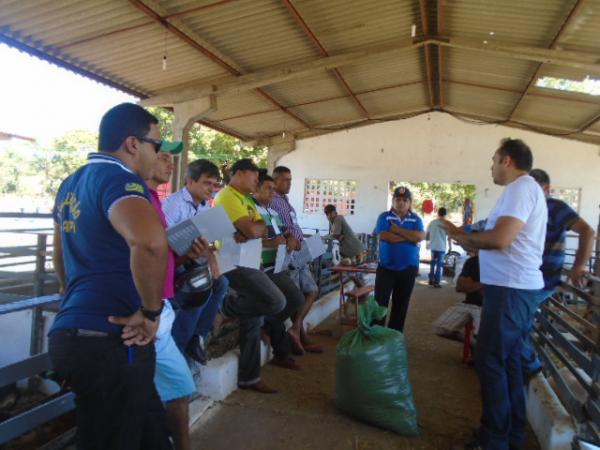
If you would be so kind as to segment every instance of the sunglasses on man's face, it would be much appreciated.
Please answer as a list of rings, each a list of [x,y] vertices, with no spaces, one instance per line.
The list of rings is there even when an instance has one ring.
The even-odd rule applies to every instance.
[[[148,143],[153,144],[155,152],[156,154],[160,151],[163,141],[161,140],[157,140],[147,137],[139,137],[135,136],[139,141]]]

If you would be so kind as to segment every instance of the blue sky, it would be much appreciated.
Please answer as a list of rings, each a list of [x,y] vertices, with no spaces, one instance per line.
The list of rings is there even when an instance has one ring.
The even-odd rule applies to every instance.
[[[104,112],[112,106],[125,101],[136,101],[136,99],[115,89],[108,87],[4,45],[0,43],[0,60],[2,64],[0,75],[0,131],[34,138],[42,143],[46,143],[70,130],[79,129],[87,129],[96,133],[100,119]]]

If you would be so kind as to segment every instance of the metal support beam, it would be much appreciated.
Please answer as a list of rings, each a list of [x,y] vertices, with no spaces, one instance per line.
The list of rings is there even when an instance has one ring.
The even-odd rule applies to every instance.
[[[425,45],[425,41],[414,43],[408,39],[400,43],[389,44],[373,47],[367,49],[349,52],[333,56],[325,57],[290,65],[279,65],[255,72],[236,77],[221,78],[180,89],[173,89],[167,90],[143,101],[142,104],[148,106],[168,106],[174,103],[188,100],[213,94],[218,96],[229,95],[236,95],[253,89],[308,76],[314,73],[358,63],[363,63],[380,58],[393,57],[397,54],[419,48]]]
[[[517,59],[544,63],[579,69],[588,73],[600,74],[600,64],[597,63],[600,59],[600,54],[595,54],[543,48],[524,46],[519,46],[497,41],[491,42],[484,44],[480,41],[471,39],[461,38],[432,37],[431,39],[427,39],[424,43],[435,43],[446,47],[457,48],[505,57],[511,59]]]
[[[302,29],[305,35],[308,36],[313,43],[318,49],[322,56],[326,57],[330,56],[329,54],[305,21],[294,5],[291,0],[283,0],[283,2],[292,16]],[[350,96],[361,112],[364,117],[369,117],[369,113],[353,92],[343,77],[339,70],[336,67],[333,71],[333,74],[341,84],[343,88]]]
[[[160,7],[156,4],[153,9],[140,0],[129,0],[130,3],[150,17],[163,27],[193,48],[201,53],[212,61],[220,66],[231,74],[237,77],[241,76],[242,72],[238,68],[234,67],[233,63],[225,60],[225,57],[216,54],[216,51],[208,48],[206,44],[200,43],[198,37],[192,36],[191,32],[186,33],[165,18],[166,14],[160,14],[155,11]],[[258,93],[285,113],[304,126],[310,128],[309,124],[295,114],[291,113],[271,96],[259,88]],[[181,101],[190,100],[188,99],[182,99]]]
[[[443,78],[443,50],[442,46],[438,46],[438,102],[440,109],[444,109],[444,101]],[[444,12],[445,0],[437,0],[437,34],[441,35],[445,35]]]
[[[431,56],[431,50],[429,45],[426,45],[424,49],[425,54],[426,74],[428,90],[429,104],[430,108],[434,108],[436,104],[434,99],[433,76]],[[420,7],[420,11],[421,21],[423,33],[426,37],[430,35],[429,29],[428,10],[426,4],[426,0],[419,0]]]
[[[184,88],[168,89],[141,102],[146,106],[166,106],[200,97],[212,95],[218,96],[239,94],[253,89],[307,76],[320,71],[387,58],[392,58],[398,54],[432,44],[442,47],[453,47],[516,59],[549,63],[584,70],[588,73],[600,73],[600,65],[596,61],[600,60],[600,55],[586,53],[518,46],[495,41],[486,45],[477,40],[434,37],[415,42],[408,40],[398,43],[375,46],[369,48],[287,65],[281,65],[236,77],[217,78],[213,80]]]
[[[556,137],[562,137],[596,145],[600,144],[600,136],[589,135],[581,133],[576,130],[553,127],[548,127],[544,125],[533,124],[515,121],[513,120],[509,121],[499,117],[493,117],[466,112],[447,106],[443,112],[481,121],[493,125],[502,125],[514,128],[545,134]]]
[[[585,0],[578,0],[562,24],[549,47],[551,49],[555,49],[560,39],[572,23],[574,19],[579,13]],[[523,92],[515,104],[508,116],[508,120],[511,120],[514,114],[522,102],[530,88],[533,87],[540,74],[543,64],[541,62],[537,67],[528,84]]]

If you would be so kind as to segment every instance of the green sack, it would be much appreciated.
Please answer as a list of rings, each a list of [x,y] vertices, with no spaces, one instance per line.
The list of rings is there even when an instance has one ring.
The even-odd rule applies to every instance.
[[[385,319],[387,308],[379,306],[371,296],[365,304],[359,307],[359,327],[343,335],[337,346],[336,355],[336,383],[335,400],[338,409],[353,417],[403,435],[414,436],[418,434],[418,426],[417,415],[408,374],[407,353],[403,334],[395,330],[377,325],[371,326],[371,321]]]

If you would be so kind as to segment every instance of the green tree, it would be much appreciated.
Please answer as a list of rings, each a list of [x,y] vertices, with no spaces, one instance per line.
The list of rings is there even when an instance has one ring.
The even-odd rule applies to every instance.
[[[255,163],[261,167],[266,167],[267,163],[267,148],[260,146],[257,147],[244,145],[239,139],[198,124],[196,124],[190,129],[190,134],[188,154],[188,160],[192,160],[200,158],[205,158],[211,160],[220,166],[229,166],[234,162],[242,158],[249,158],[253,159]],[[161,132],[164,139],[173,139],[172,124],[175,115],[170,111],[163,108],[156,107],[152,107],[148,110],[159,119]]]
[[[33,165],[37,172],[43,175],[42,182],[43,192],[48,195],[54,197],[62,181],[70,174],[85,162],[87,154],[91,152],[97,151],[98,139],[96,134],[86,130],[76,130],[68,132],[54,140],[51,149],[42,149],[35,158]]]
[[[22,179],[25,174],[24,171],[28,166],[22,152],[14,148],[7,148],[0,151],[0,193],[5,194],[19,194],[22,188]]]
[[[423,201],[427,199],[433,199],[438,207],[445,207],[449,213],[456,212],[462,212],[464,200],[468,198],[474,201],[476,193],[476,189],[475,185],[469,184],[434,183],[420,182],[407,183],[405,182],[400,183],[390,182],[390,193],[398,186],[405,186],[409,188],[413,196],[413,209],[420,213],[422,210]]]

